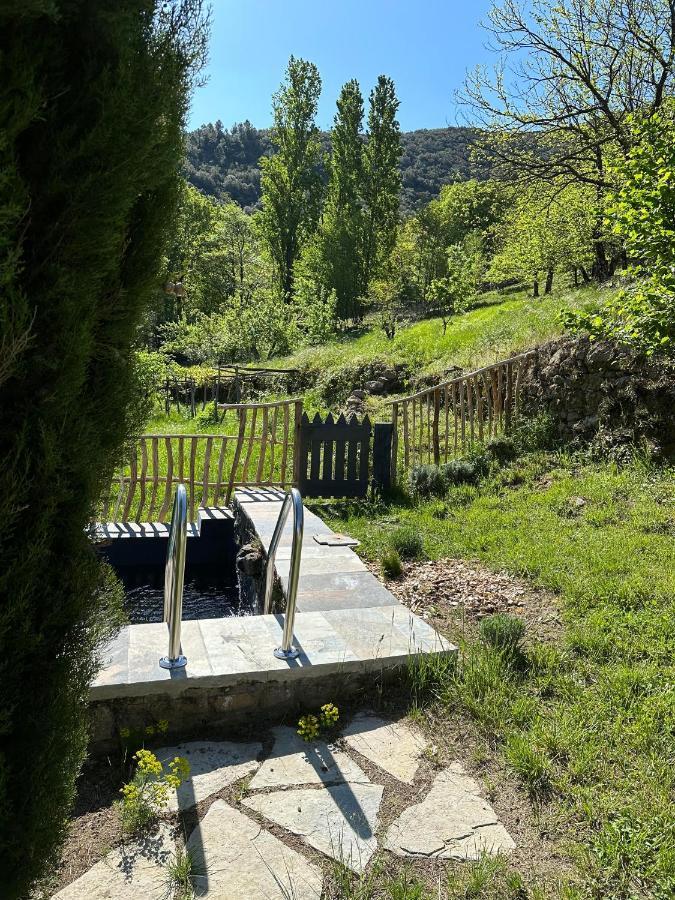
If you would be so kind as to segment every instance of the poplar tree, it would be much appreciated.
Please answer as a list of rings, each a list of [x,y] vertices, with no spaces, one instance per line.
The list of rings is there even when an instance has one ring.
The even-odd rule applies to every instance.
[[[396,116],[399,105],[393,80],[387,76],[381,75],[369,98],[368,137],[363,156],[364,164],[362,195],[365,208],[363,220],[363,277],[366,284],[383,272],[396,243],[401,183],[399,164],[401,153],[399,123]]]
[[[320,229],[317,236],[316,265],[321,286],[326,292],[335,292],[337,317],[342,319],[355,318],[361,313],[359,298],[365,294],[362,239],[363,233],[363,212],[360,199],[363,180],[363,140],[361,135],[364,112],[362,95],[357,80],[350,80],[343,87],[337,102],[337,110],[331,135],[332,150],[329,186]]]
[[[274,123],[271,132],[271,138],[276,151],[272,157],[261,157],[262,209],[259,220],[261,230],[277,269],[278,283],[285,300],[290,301],[295,293],[294,268],[304,243],[315,227],[319,218],[322,189],[320,172],[321,152],[319,131],[315,122],[321,87],[321,79],[317,68],[313,63],[290,56],[285,81],[273,98]]]

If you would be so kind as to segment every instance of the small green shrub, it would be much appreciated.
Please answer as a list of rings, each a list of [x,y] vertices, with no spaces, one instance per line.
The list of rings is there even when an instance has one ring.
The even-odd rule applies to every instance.
[[[401,575],[402,571],[402,563],[398,551],[392,548],[388,548],[383,551],[380,560],[382,572],[386,578],[395,578]]]
[[[475,485],[484,477],[489,473],[489,461],[486,457],[478,456],[472,459],[459,459],[453,460],[441,466],[441,472],[445,481],[449,485],[471,484]]]
[[[417,530],[411,526],[406,525],[398,528],[390,534],[389,543],[390,549],[396,551],[401,559],[417,559],[423,555],[423,539]]]
[[[433,465],[420,465],[414,467],[411,471],[409,477],[410,491],[414,498],[443,497],[447,491],[447,481],[439,466]]]
[[[505,436],[500,436],[492,438],[486,445],[485,448],[487,454],[498,463],[502,465],[514,460],[517,456],[517,449],[514,441],[511,437]]]
[[[511,432],[511,437],[518,454],[553,449],[559,441],[556,424],[551,415],[547,413],[543,413],[531,418],[522,417],[517,420]]]
[[[522,620],[506,614],[497,614],[486,618],[481,622],[479,630],[481,637],[485,643],[502,652],[512,654],[518,650],[520,642],[525,632],[525,625]]]

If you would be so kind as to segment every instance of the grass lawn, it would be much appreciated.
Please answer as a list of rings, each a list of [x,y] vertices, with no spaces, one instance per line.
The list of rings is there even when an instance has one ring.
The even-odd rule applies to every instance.
[[[346,503],[320,507],[336,529],[360,538],[363,555],[375,561],[402,526],[422,537],[424,554],[432,559],[451,557],[477,560],[494,569],[511,572],[557,595],[565,625],[564,639],[552,642],[527,635],[523,652],[505,656],[462,627],[450,631],[462,648],[460,663],[453,671],[423,671],[415,679],[424,716],[437,736],[458,715],[469,715],[488,745],[496,741],[505,764],[528,791],[534,817],[545,814],[562,819],[575,871],[565,886],[544,876],[538,888],[523,888],[517,872],[511,874],[511,891],[499,866],[479,891],[457,896],[520,897],[669,898],[675,896],[675,817],[672,811],[675,768],[675,472],[638,462],[624,468],[556,453],[531,453],[494,473],[478,487],[452,487],[446,497],[417,504]]]

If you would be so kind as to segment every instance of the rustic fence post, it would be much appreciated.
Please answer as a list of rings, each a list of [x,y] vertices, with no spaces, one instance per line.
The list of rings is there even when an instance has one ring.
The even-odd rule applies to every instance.
[[[372,481],[374,490],[378,492],[384,492],[390,489],[392,482],[391,476],[392,468],[394,425],[390,423],[375,423],[373,437],[373,474]]]
[[[440,412],[440,390],[436,389],[433,396],[433,417],[432,430],[433,454],[434,464],[439,466],[440,462],[439,424]]]
[[[301,436],[303,408],[303,400],[297,400],[294,405],[294,434],[293,457],[293,484],[296,488],[299,486],[301,467]]]
[[[220,364],[219,362],[217,372],[217,377],[215,386],[214,397],[214,420],[217,421],[218,419],[218,409],[220,386]]]
[[[511,362],[506,362],[506,384],[505,407],[505,430],[508,434],[511,430],[512,416],[513,394],[513,368]]]
[[[390,475],[390,481],[391,485],[395,485],[397,480],[398,443],[398,403],[394,402],[392,406],[392,420],[391,424],[392,428],[391,456]]]

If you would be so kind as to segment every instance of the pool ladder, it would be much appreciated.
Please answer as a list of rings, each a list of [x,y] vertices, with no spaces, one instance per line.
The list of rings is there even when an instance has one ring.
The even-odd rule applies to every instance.
[[[304,512],[301,494],[297,488],[291,488],[285,495],[269,547],[266,566],[265,583],[264,614],[272,614],[272,595],[274,578],[276,553],[289,512],[293,508],[293,532],[286,609],[281,647],[274,649],[274,656],[279,659],[295,659],[300,653],[292,644],[297,594],[301,557],[304,526]]]
[[[179,484],[174,498],[165,569],[164,598],[164,621],[168,623],[169,633],[169,654],[159,660],[160,667],[171,670],[185,667],[188,659],[182,654],[181,635],[183,596],[187,533],[187,495],[185,485]]]
[[[165,569],[164,600],[164,620],[169,626],[169,653],[159,661],[160,667],[171,670],[185,667],[188,659],[182,654],[181,639],[182,611],[187,534],[187,495],[185,485],[179,484],[174,498]],[[277,659],[295,659],[300,653],[292,644],[304,525],[304,510],[300,492],[292,487],[285,495],[270,544],[267,559],[265,581],[264,614],[271,614],[276,553],[289,512],[293,508],[293,529],[286,611],[281,646],[273,650]]]

